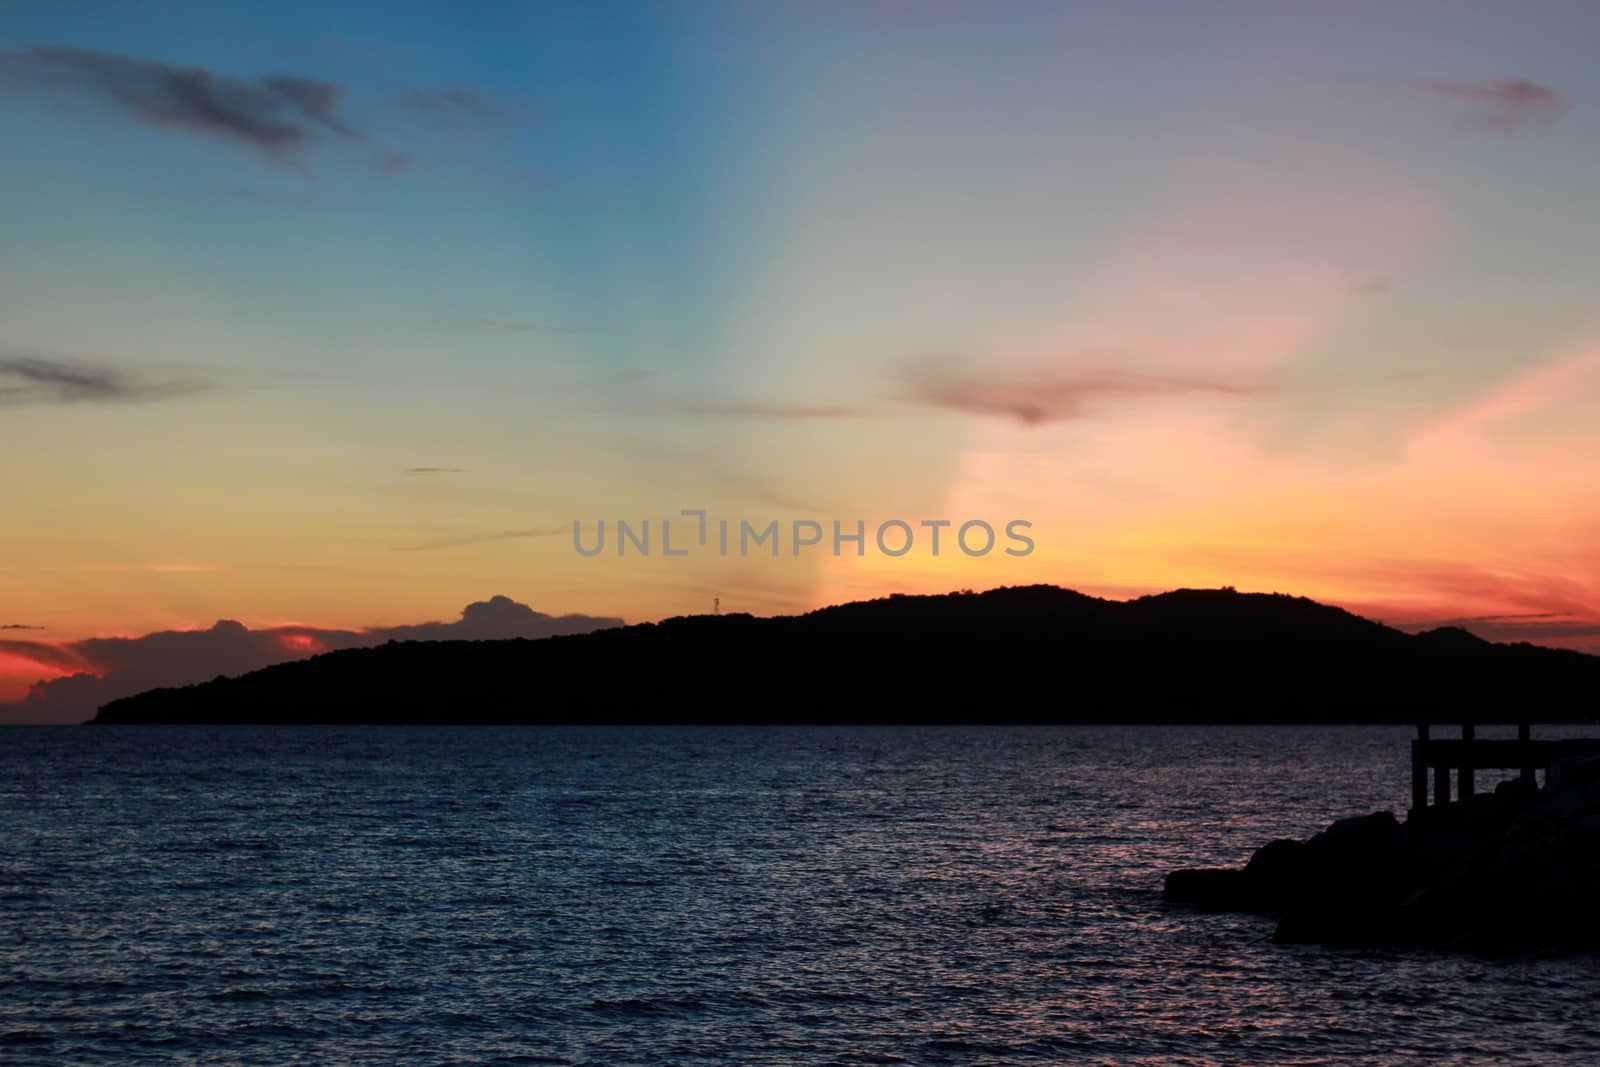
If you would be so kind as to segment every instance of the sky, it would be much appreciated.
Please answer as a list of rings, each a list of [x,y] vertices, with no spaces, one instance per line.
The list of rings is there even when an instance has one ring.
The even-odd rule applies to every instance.
[[[1592,3],[910,3],[897,0],[542,4],[91,4],[7,2],[0,23],[0,490],[0,702],[94,663],[92,640],[211,628],[220,619],[272,632],[372,631],[443,619],[500,594],[541,614],[644,620],[709,611],[791,612],[860,597],[1046,582],[1115,597],[1216,585],[1308,595],[1399,626],[1464,625],[1485,637],[1600,650],[1600,219],[1591,202],[1600,163],[1600,6]],[[781,552],[716,552],[717,520],[781,525]],[[791,545],[794,521],[866,529],[865,549]],[[661,521],[688,539],[699,521],[684,509],[704,509],[713,534],[685,557],[662,553]],[[654,525],[654,552],[616,555],[616,521]],[[989,554],[951,550],[955,529],[979,519],[999,533]],[[910,552],[880,552],[872,533],[892,519],[912,528]],[[1032,551],[1005,554],[1010,521],[1025,520]],[[592,558],[575,548],[601,522],[612,540]],[[950,520],[937,557],[922,521]]]

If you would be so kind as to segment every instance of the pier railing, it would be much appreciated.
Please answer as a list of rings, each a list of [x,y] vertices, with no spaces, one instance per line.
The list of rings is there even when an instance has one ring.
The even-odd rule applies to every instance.
[[[1568,756],[1600,753],[1600,739],[1533,740],[1529,723],[1519,723],[1517,739],[1477,739],[1474,724],[1463,724],[1460,738],[1430,739],[1430,724],[1418,724],[1418,736],[1412,743],[1412,807],[1419,809],[1428,807],[1429,771],[1433,771],[1433,793],[1435,804],[1445,804],[1451,801],[1451,771],[1456,773],[1459,799],[1471,798],[1475,789],[1475,771],[1482,769],[1520,770],[1522,779],[1533,782],[1537,771],[1548,770],[1553,763]]]

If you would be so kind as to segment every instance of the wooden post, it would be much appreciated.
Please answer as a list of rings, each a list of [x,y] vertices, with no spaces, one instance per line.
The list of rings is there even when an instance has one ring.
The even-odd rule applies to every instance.
[[[1459,769],[1459,799],[1466,801],[1474,794],[1475,782],[1472,747],[1470,743],[1475,740],[1475,724],[1465,722],[1462,727],[1463,753],[1463,762]]]
[[[1532,762],[1531,756],[1526,756],[1526,760],[1521,769],[1521,777],[1524,782],[1531,784],[1536,784],[1536,770]],[[1531,723],[1523,722],[1518,725],[1518,740],[1526,745],[1526,751],[1531,752]]]
[[[1423,750],[1429,736],[1429,726],[1425,722],[1417,725],[1418,735],[1412,746],[1412,808],[1421,810],[1427,806],[1428,770]]]

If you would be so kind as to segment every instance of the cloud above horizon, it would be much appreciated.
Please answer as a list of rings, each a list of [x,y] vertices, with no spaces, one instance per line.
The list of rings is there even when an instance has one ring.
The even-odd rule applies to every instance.
[[[676,413],[693,417],[722,418],[783,419],[819,419],[852,418],[867,414],[867,410],[861,407],[845,404],[789,404],[744,400],[708,400],[684,405]]]
[[[460,123],[464,121],[509,123],[522,120],[521,110],[499,100],[493,99],[470,87],[457,85],[440,88],[417,88],[394,94],[389,101],[392,106],[418,116]]]
[[[40,404],[104,403],[138,401],[190,394],[206,388],[200,381],[151,381],[125,369],[101,363],[16,356],[0,356],[0,407]]]
[[[331,141],[363,146],[362,160],[370,169],[391,174],[409,169],[415,160],[411,153],[373,145],[346,114],[347,86],[328,80],[288,74],[270,74],[252,77],[229,74],[197,65],[183,65],[114,52],[66,46],[37,46],[0,53],[0,88],[39,94],[71,94],[138,124],[250,149],[269,162],[308,171],[307,154],[320,143]],[[509,116],[513,113],[467,87],[454,87],[438,90],[418,89],[398,94],[393,102],[413,114],[448,122],[481,121]]]
[[[295,162],[307,146],[323,131],[348,140],[358,137],[341,113],[346,88],[328,81],[287,75],[273,75],[251,79],[221,74],[198,66],[182,66],[120,54],[72,47],[36,47],[0,54],[0,85],[32,90],[72,92],[110,107],[136,122],[251,147],[275,162]]]
[[[1410,632],[1420,632],[1445,627],[1454,627],[1466,630],[1485,640],[1496,642],[1525,642],[1600,654],[1600,622],[1591,617],[1562,613],[1532,613],[1526,614],[1447,617],[1413,622],[1396,623],[1397,627]]]
[[[40,675],[59,676],[35,683],[23,703],[0,705],[0,721],[73,722],[88,720],[103,703],[154,688],[181,686],[244,673],[326,652],[379,645],[389,641],[538,639],[625,625],[621,618],[544,614],[502,595],[466,606],[457,620],[352,630],[291,626],[252,629],[236,621],[223,620],[204,631],[163,631],[136,637],[93,638],[64,643],[0,639],[0,656],[38,666]]]
[[[906,399],[921,405],[965,414],[1008,417],[1029,427],[1091,416],[1116,405],[1157,399],[1201,395],[1245,397],[1264,392],[1266,384],[1251,377],[1166,371],[1146,373],[1120,370],[1020,370],[1009,373],[963,371],[924,363],[907,371]]]
[[[1404,84],[1413,91],[1459,102],[1466,106],[1456,122],[1464,133],[1508,135],[1524,130],[1545,130],[1554,126],[1572,107],[1565,95],[1550,87],[1522,78],[1467,81],[1444,79],[1412,79]]]
[[[396,551],[415,552],[439,550],[509,540],[557,536],[567,532],[566,527],[547,527],[541,528],[511,530],[434,540],[396,548]]]
[[[1058,369],[1035,367],[975,372],[956,368],[953,364],[926,361],[902,367],[896,385],[875,397],[873,402],[813,402],[791,403],[745,398],[713,398],[689,401],[656,401],[635,410],[674,417],[767,420],[840,420],[904,415],[908,408],[932,409],[976,416],[1000,416],[1031,426],[1088,417],[1118,406],[1168,398],[1204,395],[1242,398],[1266,392],[1270,385],[1258,376],[1167,369],[1144,372],[1121,369]]]

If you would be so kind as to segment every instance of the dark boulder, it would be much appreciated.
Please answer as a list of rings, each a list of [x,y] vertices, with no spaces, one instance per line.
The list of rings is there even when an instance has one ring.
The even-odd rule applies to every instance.
[[[1206,908],[1273,914],[1279,918],[1274,937],[1280,943],[1416,946],[1490,953],[1600,951],[1600,814],[1600,764],[1574,763],[1541,790],[1521,779],[1456,803],[1420,809],[1403,825],[1387,812],[1340,820],[1305,842],[1275,841],[1258,850],[1243,869],[1174,872],[1167,882],[1167,900]]]

